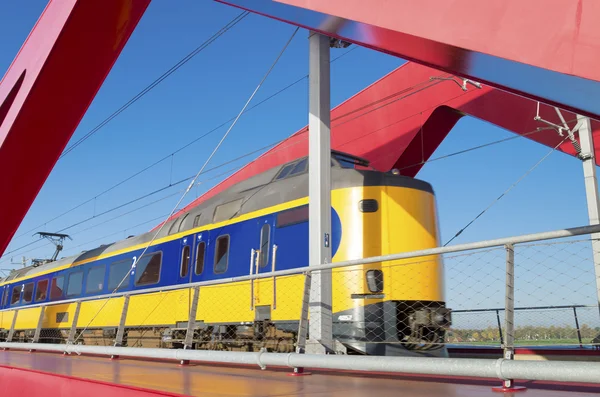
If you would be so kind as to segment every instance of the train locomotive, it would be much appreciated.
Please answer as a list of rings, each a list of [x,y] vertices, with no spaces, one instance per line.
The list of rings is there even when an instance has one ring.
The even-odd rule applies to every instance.
[[[148,232],[55,261],[19,269],[0,281],[0,337],[6,337],[10,328],[19,338],[27,339],[41,323],[42,335],[54,335],[54,343],[73,327],[86,332],[79,335],[77,343],[100,343],[92,336],[100,333],[103,340],[114,336],[127,298],[124,345],[131,346],[149,336],[143,346],[181,347],[195,290],[189,283],[212,282],[200,286],[193,348],[293,351],[297,338],[305,275],[299,274],[248,281],[234,281],[234,277],[308,266],[308,158],[304,157],[263,172],[236,184],[166,223],[158,235]],[[447,356],[443,338],[450,323],[450,310],[445,307],[442,259],[437,256],[332,269],[333,337],[347,354]],[[381,172],[370,168],[368,160],[332,150],[331,178],[332,258],[333,262],[438,247],[438,233],[435,196],[429,183],[392,172]]]

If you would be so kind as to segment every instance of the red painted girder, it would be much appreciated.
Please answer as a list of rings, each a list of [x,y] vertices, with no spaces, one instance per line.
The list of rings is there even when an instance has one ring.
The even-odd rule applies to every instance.
[[[4,251],[104,80],[151,0],[51,0],[47,6],[0,83],[0,184],[3,190],[0,218],[0,254]]]
[[[418,0],[252,0],[215,0],[231,5],[396,56],[537,100],[600,119],[600,69],[596,67],[600,62],[600,25],[596,22],[600,11],[600,0]]]
[[[554,147],[563,140],[555,130],[547,129],[548,125],[535,120],[537,102],[484,85],[480,90],[469,84],[466,93],[454,81],[430,80],[431,77],[454,77],[433,69],[409,62],[379,80],[332,110],[332,148],[367,158],[376,169],[383,171],[398,167],[403,175],[416,176],[424,162],[428,160],[458,120],[465,115],[472,115],[550,147]],[[307,127],[305,127],[207,192],[181,211],[190,209],[238,182],[258,173],[308,154]],[[561,124],[554,108],[542,104],[540,111],[541,117],[556,124]],[[593,121],[592,125],[596,142],[596,159],[600,158],[600,123]],[[575,152],[571,143],[565,142],[558,148],[572,156]],[[568,121],[571,128],[575,126],[575,114],[563,111],[564,118]],[[543,129],[532,134],[538,127]]]
[[[600,25],[596,22],[600,11],[600,3],[596,0],[501,0],[452,0],[448,1],[430,0],[339,0],[277,0],[275,1],[403,33],[435,42],[499,57],[562,73],[600,81],[600,70],[597,66],[600,58]],[[441,53],[435,55],[442,57],[447,54]]]

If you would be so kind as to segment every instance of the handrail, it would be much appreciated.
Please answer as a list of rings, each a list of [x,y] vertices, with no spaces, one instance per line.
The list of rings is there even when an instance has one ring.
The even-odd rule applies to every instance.
[[[262,370],[270,366],[296,368],[311,368],[413,374],[420,374],[446,376],[465,376],[483,378],[513,379],[570,382],[580,382],[600,384],[600,363],[592,362],[550,361],[518,361],[503,359],[433,358],[419,357],[353,356],[351,360],[345,355],[251,352],[216,351],[183,349],[139,348],[104,346],[69,345],[59,344],[37,344],[34,350],[68,353],[175,360],[181,362],[206,362],[242,365],[258,365]],[[32,343],[10,343],[2,342],[0,348],[24,350],[32,350]]]
[[[537,241],[548,240],[591,234],[600,233],[600,224],[564,229],[553,231],[476,242],[393,254],[336,262],[331,263],[256,274],[224,278],[213,280],[137,290],[98,295],[73,299],[49,302],[3,309],[0,312],[20,309],[71,303],[93,300],[114,298],[126,295],[134,295],[158,292],[166,292],[179,289],[216,285],[267,278],[305,274],[309,272],[381,262],[430,256],[487,248],[498,247],[508,244],[518,244]]]
[[[544,310],[561,309],[584,308],[597,308],[597,305],[561,305],[557,306],[542,306],[520,307],[515,307],[514,310]],[[502,311],[506,309],[502,307],[500,308],[495,308],[473,309],[468,309],[452,310],[452,313],[466,313],[485,312],[489,312]]]

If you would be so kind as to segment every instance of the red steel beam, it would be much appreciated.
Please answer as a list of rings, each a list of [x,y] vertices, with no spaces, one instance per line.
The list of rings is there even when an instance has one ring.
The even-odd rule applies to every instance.
[[[4,251],[97,92],[151,0],[108,0],[98,1],[76,0],[51,0],[45,9],[0,83],[0,184],[3,190],[0,217],[0,254]]]
[[[537,113],[537,103],[529,99],[484,85],[481,89],[469,84],[464,92],[457,77],[410,62],[403,65],[332,110],[332,148],[354,154],[369,159],[373,167],[381,171],[397,168],[404,175],[414,177],[437,148],[460,118],[468,114],[486,121],[547,146],[554,147],[565,139],[547,124],[534,119]],[[306,126],[207,192],[181,211],[186,211],[233,185],[251,176],[308,154],[307,128]],[[540,117],[559,126],[561,122],[553,107],[540,105]],[[574,146],[567,140],[559,146],[557,150],[575,156]],[[570,128],[575,126],[576,114],[566,111],[561,111]],[[593,134],[596,142],[600,143],[600,123],[592,121]],[[596,159],[600,159],[600,145],[596,144]],[[451,80],[439,80],[438,78],[455,79]]]
[[[463,77],[473,79],[504,90],[600,119],[600,42],[600,25],[596,22],[600,11],[600,2],[596,0],[418,0],[252,0],[215,0],[390,54]]]
[[[406,0],[331,0],[325,1],[297,0],[216,0],[232,5],[424,64],[457,75],[474,79],[505,90],[594,117],[600,115],[600,72],[595,66],[600,62],[600,26],[594,19],[600,12],[600,2],[593,0],[555,0],[550,7],[546,0],[455,0],[443,3],[433,0],[410,1]],[[3,195],[3,209],[0,213],[0,252],[3,252],[146,8],[151,0],[51,0],[0,84],[0,185],[9,191]],[[334,130],[346,131],[350,125],[358,128],[347,135],[333,135],[333,147],[369,157],[378,168],[384,169],[394,165],[413,168],[406,173],[415,174],[419,168],[411,163],[420,155],[422,161],[437,145],[461,114],[450,110],[481,106],[471,104],[468,99],[482,96],[490,89],[472,90],[453,98],[457,88],[453,83],[434,81],[441,97],[430,97],[412,93],[423,100],[399,108],[385,99],[393,87],[411,89],[401,82],[385,87],[380,84],[369,88],[336,109]],[[307,152],[301,133],[291,139],[297,144],[278,154],[268,155],[270,159],[250,164],[248,170],[258,171]],[[393,121],[393,113],[373,111],[354,120],[352,114],[358,114],[366,99],[380,103],[400,114],[427,108],[402,120]],[[427,148],[413,140],[422,126],[424,131],[433,130],[427,138]],[[441,108],[425,123],[426,111],[437,109],[440,100],[446,100],[448,108]],[[501,101],[506,99],[503,93],[495,91],[487,97]],[[226,181],[225,185],[247,173],[240,173]],[[433,70],[425,68],[427,75],[434,74]],[[350,108],[353,113],[343,114]]]

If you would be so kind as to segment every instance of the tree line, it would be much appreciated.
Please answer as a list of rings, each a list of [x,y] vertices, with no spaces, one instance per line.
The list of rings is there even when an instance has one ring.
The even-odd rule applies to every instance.
[[[524,341],[534,341],[574,339],[578,339],[577,329],[573,326],[521,326],[515,328],[515,340]],[[500,330],[496,327],[488,327],[484,329],[452,329],[447,332],[446,341],[450,343],[471,342],[500,342]],[[593,328],[586,324],[582,324],[579,329],[581,337],[584,342],[591,340],[600,335],[600,326]]]

